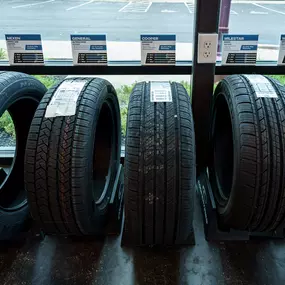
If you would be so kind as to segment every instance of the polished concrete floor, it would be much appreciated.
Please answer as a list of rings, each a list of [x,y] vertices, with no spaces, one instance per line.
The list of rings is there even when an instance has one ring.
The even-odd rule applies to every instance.
[[[93,241],[87,240],[81,241],[64,238],[47,237],[43,240],[36,238],[28,238],[22,242],[0,245],[0,285],[25,285],[29,284],[38,285],[96,285],[181,285],[221,285],[225,284],[234,285],[285,285],[285,241],[280,240],[240,242],[223,242],[209,243],[205,241],[204,236],[201,212],[198,206],[195,212],[195,227],[196,245],[179,249],[168,249],[140,248],[130,249],[120,247],[120,237],[107,237],[105,241]]]

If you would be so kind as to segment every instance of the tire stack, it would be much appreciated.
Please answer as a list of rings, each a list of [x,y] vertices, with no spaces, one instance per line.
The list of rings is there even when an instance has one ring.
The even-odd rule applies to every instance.
[[[222,224],[235,229],[260,232],[274,231],[285,224],[285,171],[284,167],[285,159],[285,88],[280,83],[273,79],[259,75],[233,75],[226,78],[219,83],[213,96],[211,137],[212,153],[209,170],[209,175],[219,213],[219,217]]]

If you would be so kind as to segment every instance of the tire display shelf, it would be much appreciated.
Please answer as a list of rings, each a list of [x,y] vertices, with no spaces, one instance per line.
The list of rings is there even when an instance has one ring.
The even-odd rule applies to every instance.
[[[45,65],[39,66],[13,66],[8,64],[8,61],[0,60],[0,71],[14,71],[40,75],[191,75],[193,72],[193,61],[176,61],[176,65],[170,66],[142,66],[139,61],[109,61],[107,66],[75,66],[72,64],[72,60],[49,60],[45,61]],[[217,62],[215,68],[215,75],[246,74],[271,74],[280,75],[285,74],[285,66],[278,66],[276,61],[258,61],[256,65],[248,66],[227,66],[221,65],[221,62]]]
[[[198,33],[219,33],[219,17],[221,0],[212,0],[210,6],[208,0],[196,0],[195,18],[194,22],[193,61],[177,61],[175,66],[142,66],[139,61],[110,61],[107,66],[73,66],[71,59],[61,60],[47,60],[43,66],[10,66],[7,61],[0,61],[0,71],[15,71],[40,75],[117,75],[121,76],[136,75],[185,75],[192,76],[191,89],[192,107],[195,132],[197,179],[193,184],[193,191],[196,182],[196,190],[198,194],[204,215],[205,232],[207,240],[248,240],[253,237],[280,238],[284,237],[283,225],[271,231],[266,232],[272,218],[276,216],[274,205],[279,203],[276,194],[270,203],[271,216],[267,214],[260,204],[254,203],[260,208],[255,217],[256,226],[260,225],[260,217],[266,216],[262,232],[246,230],[235,230],[229,227],[224,227],[220,221],[218,210],[214,196],[215,191],[209,181],[208,175],[205,170],[209,161],[210,145],[209,135],[211,126],[210,119],[212,98],[215,75],[250,74],[270,74],[281,75],[285,74],[285,66],[278,66],[276,62],[259,62],[255,65],[249,66],[222,66],[220,62],[203,64],[198,63]],[[144,243],[149,245],[153,243],[161,245],[166,240],[165,233],[157,235],[156,233],[160,233],[161,225],[156,221],[157,216],[169,216],[170,210],[162,207],[158,202],[153,202],[149,199],[155,206],[153,207],[143,199],[135,199],[138,195],[135,187],[131,189],[134,195],[128,201],[135,201],[135,205],[129,208],[129,217],[132,217],[133,236],[138,240],[133,243],[123,234],[122,245],[133,244],[140,245]],[[120,164],[115,180],[115,185],[111,192],[111,198],[105,205],[109,203],[107,209],[109,223],[104,229],[108,234],[119,233],[121,228],[123,217],[123,197],[124,187],[122,166]],[[127,164],[133,163],[126,152],[126,159],[121,159],[124,163],[126,173],[133,171]],[[161,136],[166,135],[162,128],[157,132],[155,119],[153,124],[146,130],[156,132]],[[193,230],[188,240],[184,240],[184,244],[194,244],[194,235]],[[147,219],[147,223],[141,223],[141,228],[137,229],[136,221]],[[152,105],[149,109],[150,112],[146,118],[152,121]],[[157,144],[162,154],[165,148],[164,144]],[[161,117],[167,118],[168,113],[161,109]],[[269,133],[276,129],[276,123],[272,122],[273,127],[267,132]],[[272,154],[280,152],[274,144]],[[276,191],[283,188],[270,186],[271,190]],[[279,208],[278,215],[283,218],[283,206],[281,212]],[[61,221],[57,218],[55,222],[62,228]],[[159,175],[155,174],[160,180],[163,176],[161,170]],[[136,212],[135,219],[130,215],[131,211]],[[264,107],[268,111],[273,102]],[[125,178],[126,189],[131,188]],[[153,185],[148,192],[155,193]],[[147,166],[152,174],[153,165]],[[46,225],[50,226],[50,220],[46,218]],[[161,161],[155,158],[154,166]],[[53,139],[57,139],[58,128]],[[53,234],[57,231],[51,230],[48,234]],[[170,239],[175,241],[176,230],[175,234]],[[149,182],[148,178],[142,178],[143,181]],[[285,197],[280,203],[285,205]],[[147,207],[150,211],[140,210]],[[37,158],[33,158],[33,162],[38,162]],[[165,191],[160,186],[159,192]],[[176,226],[172,219],[170,224]],[[243,219],[236,219],[235,222],[239,222]],[[154,111],[160,113],[160,108]],[[256,195],[260,200],[266,200]],[[183,222],[178,226],[182,228]],[[172,203],[177,208],[177,203]],[[46,136],[44,128],[42,132]],[[281,171],[278,165],[278,173]],[[68,219],[72,216],[67,214]],[[179,193],[176,188],[174,192]],[[239,211],[244,215],[243,210]],[[142,106],[138,104],[136,108]],[[143,135],[139,139],[143,140]],[[120,159],[118,154],[118,164]],[[168,219],[163,219],[168,223]],[[182,220],[187,222],[186,218]],[[140,160],[144,160],[143,156]],[[84,218],[80,219],[84,222]]]

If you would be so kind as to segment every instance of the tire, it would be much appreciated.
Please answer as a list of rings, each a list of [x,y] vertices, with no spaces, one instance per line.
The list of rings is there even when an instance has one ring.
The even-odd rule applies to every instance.
[[[284,87],[273,80],[269,79],[279,98],[262,98],[257,96],[251,83],[245,75],[233,75],[226,78],[219,83],[213,97],[211,137],[212,155],[209,171],[211,183],[217,204],[221,222],[225,225],[239,230],[262,231],[267,231],[275,229],[284,221],[285,201],[284,184],[285,180],[283,168],[284,168],[285,146],[284,142],[285,136],[285,121],[284,110],[285,104],[284,97],[285,93]]]
[[[128,110],[125,167],[125,212],[126,220],[125,227],[127,238],[133,243],[139,245],[172,245],[185,243],[192,230],[194,195],[196,177],[195,158],[195,139],[190,98],[182,85],[177,83],[171,83],[172,102],[167,102],[156,103],[150,102],[150,83],[143,82],[135,85],[131,95]]]
[[[267,76],[266,77],[271,83],[275,90],[279,98],[275,100],[276,104],[276,114],[278,117],[278,133],[280,148],[280,157],[276,160],[280,159],[279,164],[280,162],[280,174],[281,172],[280,179],[278,198],[275,202],[276,208],[275,206],[275,211],[271,222],[267,229],[272,231],[282,226],[284,229],[285,221],[285,175],[284,170],[285,164],[284,166],[285,160],[285,87],[278,81]]]
[[[111,84],[105,80],[97,78],[78,78],[74,79],[67,79],[50,89],[45,95],[37,110],[32,122],[27,144],[25,163],[25,180],[32,217],[39,223],[44,232],[48,234],[77,235],[92,235],[101,234],[106,222],[108,205],[120,160],[121,136],[121,129],[119,105],[115,90]],[[86,82],[81,91],[76,104],[76,114],[71,116],[45,117],[47,107],[53,96],[63,82],[82,82]]]
[[[0,240],[9,240],[19,233],[23,228],[29,213],[27,200],[24,185],[24,166],[23,166],[26,141],[30,125],[34,114],[39,103],[46,91],[46,87],[33,77],[25,74],[14,72],[0,72],[0,118],[6,110],[9,112],[14,124],[16,136],[16,147],[13,162],[9,171],[1,173],[0,190]]]

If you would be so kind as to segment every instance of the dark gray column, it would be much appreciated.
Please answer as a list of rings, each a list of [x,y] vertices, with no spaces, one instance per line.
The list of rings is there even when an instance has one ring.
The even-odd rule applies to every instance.
[[[193,61],[192,86],[192,103],[196,138],[197,174],[205,167],[207,166],[209,149],[209,137],[210,103],[213,89],[215,68],[215,64],[197,64],[198,33],[218,33],[218,28],[220,8],[220,4],[221,0],[196,0],[196,6],[194,24],[195,24],[194,37]]]

